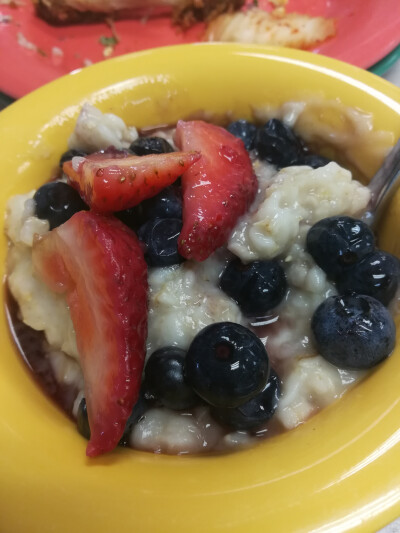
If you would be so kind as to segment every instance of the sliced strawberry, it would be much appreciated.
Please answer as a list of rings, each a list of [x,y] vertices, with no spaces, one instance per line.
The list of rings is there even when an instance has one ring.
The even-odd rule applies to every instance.
[[[199,150],[202,154],[201,159],[192,165],[182,176],[183,196],[183,226],[178,243],[178,248],[181,255],[188,259],[204,260],[214,251],[226,242],[239,217],[246,212],[255,196],[257,188],[257,179],[254,173],[250,159],[242,141],[236,138],[223,128],[200,121],[179,121],[176,130],[175,142],[181,150]]]
[[[147,330],[147,269],[140,244],[134,233],[118,220],[82,210],[62,225],[34,241],[33,260],[37,272],[50,288],[59,293],[65,293],[75,330],[85,384],[85,391],[91,435],[87,448],[87,456],[95,456],[113,449],[118,443],[123,433],[126,422],[138,397],[144,361]]]
[[[199,153],[195,152],[188,153],[174,152],[173,153],[150,155],[146,156],[112,157],[108,154],[95,153],[85,158],[75,158],[64,163],[63,168],[71,183],[90,207],[99,213],[108,214],[126,209],[137,205],[145,199],[153,197],[160,191],[172,183],[186,170],[201,157]]]

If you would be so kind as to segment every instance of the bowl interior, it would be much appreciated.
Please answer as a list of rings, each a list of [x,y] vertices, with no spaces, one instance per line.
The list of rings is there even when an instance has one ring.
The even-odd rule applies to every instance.
[[[17,356],[7,330],[5,313],[3,309],[0,327],[4,346],[0,360],[0,463],[0,515],[8,531],[25,531],[28,522],[32,533],[50,531],[55,523],[59,533],[68,532],[78,525],[88,531],[204,531],[205,525],[209,531],[335,531],[377,529],[400,513],[400,474],[392,467],[400,458],[398,421],[400,414],[398,391],[400,387],[400,349],[343,398],[295,430],[268,440],[253,449],[223,456],[169,457],[123,450],[90,461],[85,458],[85,442],[77,433],[73,424],[39,390]],[[312,98],[336,100],[373,115],[374,129],[388,131],[392,144],[400,135],[400,91],[374,75],[324,57],[296,51],[229,45],[189,45],[145,52],[108,61],[63,78],[29,95],[0,114],[1,157],[3,176],[0,198],[3,213],[8,197],[33,189],[48,179],[66,145],[83,101],[89,101],[105,112],[115,113],[136,127],[174,123],[178,119],[206,111],[216,119],[229,112],[236,117],[252,117],[256,108]],[[400,255],[399,233],[400,199],[399,193],[391,203],[379,230],[380,247]],[[7,242],[1,230],[0,265],[4,277]],[[380,162],[375,157],[365,166],[370,177]]]

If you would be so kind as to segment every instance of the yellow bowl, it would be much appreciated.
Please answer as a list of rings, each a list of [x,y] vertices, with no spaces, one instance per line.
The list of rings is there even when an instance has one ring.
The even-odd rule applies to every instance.
[[[400,393],[400,351],[398,347],[392,357],[340,400],[297,429],[266,441],[250,450],[222,456],[170,457],[121,449],[93,461],[85,458],[85,442],[77,433],[73,423],[43,395],[25,369],[8,335],[4,310],[1,319],[0,394],[0,530],[8,533],[147,532],[311,532],[373,531],[400,515]],[[136,126],[172,122],[199,109],[219,113],[231,110],[238,116],[249,116],[252,107],[270,103],[277,105],[305,94],[317,94],[328,99],[340,98],[343,103],[374,114],[375,128],[391,131],[397,139],[400,134],[400,90],[373,75],[330,59],[298,51],[235,45],[193,45],[148,51],[111,60],[57,80],[22,99],[0,114],[1,205],[3,213],[7,198],[44,183],[64,149],[83,101],[89,100],[103,110],[119,114]],[[386,216],[380,239],[388,250],[398,251],[400,199],[398,195]],[[3,276],[7,242],[2,231],[0,266]]]

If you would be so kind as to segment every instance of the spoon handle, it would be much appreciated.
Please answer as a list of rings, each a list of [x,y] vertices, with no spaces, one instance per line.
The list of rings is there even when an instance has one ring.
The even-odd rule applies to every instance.
[[[362,220],[372,227],[374,227],[387,206],[388,202],[392,197],[400,184],[400,138],[385,159],[383,164],[371,180],[368,186],[371,192],[371,198],[366,212]]]

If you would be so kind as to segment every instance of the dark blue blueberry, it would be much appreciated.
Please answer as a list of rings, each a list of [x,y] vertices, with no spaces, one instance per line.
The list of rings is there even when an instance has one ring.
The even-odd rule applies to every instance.
[[[89,423],[88,418],[86,401],[84,397],[80,402],[78,407],[77,418],[77,428],[79,433],[85,438],[89,440],[91,435]]]
[[[330,297],[319,306],[313,316],[311,326],[319,353],[328,361],[339,368],[356,369],[366,369],[375,366],[390,355],[395,345],[396,327],[390,314],[383,304],[374,298],[364,295],[346,294]]]
[[[318,155],[309,153],[306,153],[300,157],[298,163],[296,164],[302,165],[306,165],[311,167],[315,169],[318,168],[325,166],[331,162],[331,160],[323,156]]]
[[[268,421],[274,414],[278,405],[281,392],[281,383],[280,379],[273,369],[271,369],[269,380],[265,388],[253,398],[247,402],[235,408],[211,407],[211,413],[217,421],[230,427],[236,430],[255,430]]]
[[[145,370],[144,388],[146,397],[153,400],[170,409],[179,410],[190,408],[199,403],[199,399],[190,386],[186,383],[183,372],[184,363],[186,355],[185,351],[176,347],[165,347],[154,352],[150,357],[146,365]]]
[[[159,137],[138,137],[130,146],[130,151],[139,156],[149,155],[154,154],[158,154],[169,153],[174,151],[173,147],[163,138]]]
[[[254,148],[254,142],[257,130],[257,127],[252,123],[244,119],[240,119],[229,124],[227,130],[233,135],[243,141],[245,148],[249,151]]]
[[[144,222],[141,215],[140,205],[130,208],[114,213],[114,216],[123,222],[127,226],[136,232]]]
[[[285,295],[287,288],[287,283],[285,273],[280,264],[276,260],[264,261],[257,261],[248,264],[244,264],[238,259],[234,259],[228,265],[222,274],[220,280],[220,287],[224,292],[237,302],[243,313],[248,316],[262,316],[281,302]]]
[[[260,392],[266,385],[269,375],[269,359],[263,343],[253,332],[241,325],[229,322],[222,322],[209,325],[199,332],[192,342],[187,353],[185,364],[185,377],[196,393],[211,405],[223,407],[236,407],[248,401]]]
[[[174,218],[162,219],[158,218],[147,222],[139,229],[138,234],[139,239],[146,244],[146,249],[145,256],[147,263],[151,266],[168,266],[180,263],[183,259],[178,252],[178,238],[182,228],[182,221]]]
[[[148,408],[148,403],[141,390],[138,399],[132,410],[131,414],[128,419],[125,428],[123,435],[120,440],[118,444],[123,447],[129,447],[129,441],[131,432],[133,428],[137,423],[143,416],[145,412]]]
[[[374,297],[385,305],[388,305],[395,295],[398,287],[400,272],[399,260],[391,254],[377,250],[366,256],[361,260],[345,270],[342,273],[337,280],[337,287],[339,292],[342,293],[349,291]]]
[[[138,207],[140,207],[142,219],[145,221],[156,218],[169,218],[182,219],[182,200],[181,189],[174,185],[164,188],[160,193],[153,197],[142,202]]]
[[[136,230],[148,220],[158,218],[169,218],[182,219],[182,198],[180,188],[175,185],[164,188],[159,194],[151,198],[143,201],[139,205],[117,213],[116,216],[132,229]]]
[[[259,158],[275,165],[280,168],[297,164],[303,153],[303,147],[301,141],[294,133],[291,128],[286,125],[281,121],[277,119],[272,119],[258,129],[255,139],[255,147],[258,153]]]
[[[36,204],[35,209],[36,216],[41,219],[47,219],[50,225],[50,229],[54,229],[68,220],[76,213],[80,211],[90,209],[83,201],[75,189],[63,182],[50,182],[40,187],[36,192],[33,198]]]
[[[147,409],[147,402],[142,394],[140,394],[138,400],[134,406],[132,412],[127,421],[123,435],[118,444],[121,446],[125,447],[129,446],[129,438],[133,427],[143,415]],[[77,419],[77,428],[79,433],[89,441],[91,435],[87,411],[87,407],[85,398],[82,398],[78,408]]]
[[[306,246],[308,251],[314,259],[317,264],[327,273],[328,277],[334,280],[342,273],[344,269],[359,261],[365,256],[374,250],[374,236],[370,228],[362,221],[346,216],[335,216],[323,219],[310,228],[307,235]]]
[[[70,149],[62,154],[62,155],[59,162],[60,167],[62,167],[65,162],[72,160],[73,157],[86,157],[87,153],[83,151],[74,149]]]

